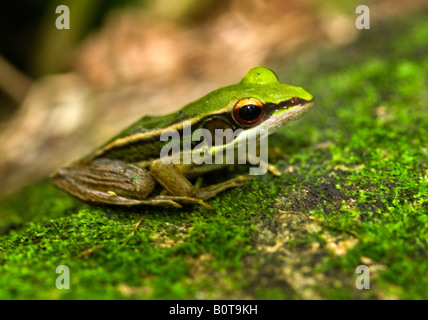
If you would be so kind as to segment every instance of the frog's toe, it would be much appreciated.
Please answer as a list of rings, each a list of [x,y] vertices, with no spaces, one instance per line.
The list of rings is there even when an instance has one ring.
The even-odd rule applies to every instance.
[[[276,176],[281,176],[282,174],[282,172],[278,170],[278,168],[274,165],[268,164],[268,168],[269,172],[272,172],[270,173]]]

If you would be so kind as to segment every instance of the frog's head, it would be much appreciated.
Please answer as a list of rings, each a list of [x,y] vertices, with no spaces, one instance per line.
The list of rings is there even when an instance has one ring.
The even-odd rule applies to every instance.
[[[250,135],[261,129],[270,134],[276,131],[280,128],[300,118],[312,107],[314,100],[311,94],[301,88],[288,85],[279,82],[277,77],[274,72],[266,68],[260,67],[256,67],[248,71],[241,81],[237,84],[218,89],[193,104],[198,107],[205,106],[199,109],[199,124],[210,131],[215,140],[214,129],[225,129],[230,128],[234,130],[241,129],[239,133],[234,135],[233,141],[229,140],[227,144],[232,143],[235,145],[241,140],[245,139]]]
[[[282,127],[298,119],[302,116],[312,107],[314,100],[311,94],[310,94],[302,88],[280,83],[275,73],[267,68],[259,67],[250,69],[239,84],[246,92],[247,96],[237,101],[231,111],[232,117],[237,124],[246,129],[257,127],[261,129],[267,129],[270,134]]]

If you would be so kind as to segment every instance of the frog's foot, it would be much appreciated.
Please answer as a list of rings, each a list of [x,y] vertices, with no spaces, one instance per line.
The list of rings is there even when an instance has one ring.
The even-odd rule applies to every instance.
[[[219,193],[227,189],[241,186],[247,181],[252,179],[253,178],[249,175],[241,175],[221,183],[208,186],[197,190],[195,197],[199,199],[206,200],[215,196]]]
[[[182,208],[181,204],[171,199],[161,199],[151,198],[153,199],[142,200],[126,199],[119,204],[124,205],[130,206],[141,205],[150,205],[154,206],[165,205],[171,205],[177,208]]]
[[[203,206],[208,209],[213,209],[215,208],[204,201],[205,200],[196,197],[186,196],[174,196],[164,195],[160,195],[145,201],[161,201],[166,203],[169,202],[177,204],[181,207],[181,205],[179,204],[194,205],[198,204]]]
[[[251,179],[252,177],[248,175],[242,175],[218,184],[212,185],[200,189],[194,190],[197,192],[192,196],[186,196],[160,195],[145,201],[172,201],[176,203],[184,204],[189,205],[193,205],[198,204],[203,206],[208,209],[214,209],[214,207],[204,201],[215,196],[219,193],[227,189],[241,186],[247,181]]]
[[[282,174],[282,172],[278,170],[278,169],[275,165],[269,164],[268,163],[268,167],[269,173],[270,171],[273,175],[277,176],[281,176]]]
[[[169,199],[184,204],[200,204],[208,208],[213,208],[203,201],[215,196],[219,193],[227,189],[235,187],[239,187],[243,185],[245,181],[246,181],[252,178],[248,175],[239,176],[224,182],[198,189],[188,181],[174,164],[164,164],[160,161],[154,161],[150,166],[150,172],[155,178],[168,192],[170,196],[160,195],[152,199]]]

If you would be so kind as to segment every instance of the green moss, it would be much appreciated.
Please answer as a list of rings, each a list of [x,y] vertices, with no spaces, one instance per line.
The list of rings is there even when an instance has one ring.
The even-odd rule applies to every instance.
[[[372,299],[391,298],[426,299],[428,282],[428,173],[427,169],[428,121],[427,113],[428,89],[428,62],[424,53],[428,51],[428,15],[401,20],[400,30],[380,43],[377,36],[383,29],[367,31],[358,43],[322,57],[318,69],[304,69],[298,65],[277,74],[283,82],[304,86],[315,96],[316,104],[309,114],[270,138],[270,146],[279,148],[286,156],[271,159],[285,174],[277,178],[269,174],[257,177],[240,188],[228,191],[209,201],[216,209],[211,211],[199,206],[181,209],[146,207],[132,208],[90,207],[57,190],[48,182],[33,186],[2,203],[0,209],[0,296],[4,299],[28,298],[47,299],[118,299],[125,298],[164,299],[247,299],[305,299],[309,298]],[[355,268],[361,264],[369,264],[371,275],[370,291],[355,289]],[[70,270],[71,290],[58,290],[55,285],[57,265],[67,265]],[[223,177],[206,176],[205,184],[232,177],[234,173],[224,173]],[[235,172],[244,173],[248,168],[238,168]]]

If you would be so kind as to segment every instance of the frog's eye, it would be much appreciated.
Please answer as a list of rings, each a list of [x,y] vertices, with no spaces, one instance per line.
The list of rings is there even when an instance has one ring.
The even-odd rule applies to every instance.
[[[238,101],[235,105],[233,109],[233,117],[237,123],[243,126],[253,126],[259,123],[263,119],[265,112],[263,102],[258,99],[249,97],[250,98],[244,98]]]

